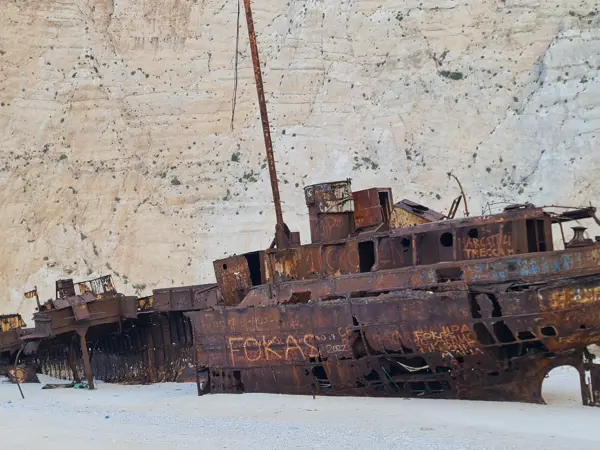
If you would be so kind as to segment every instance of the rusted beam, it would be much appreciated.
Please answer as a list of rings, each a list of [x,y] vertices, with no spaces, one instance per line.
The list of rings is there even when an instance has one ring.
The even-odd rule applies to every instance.
[[[80,378],[75,365],[75,345],[73,339],[70,340],[68,362],[70,369],[71,369],[74,381],[78,383],[81,382],[81,378]]]
[[[273,198],[276,216],[276,244],[278,248],[290,248],[290,241],[283,218],[276,170],[267,112],[266,103],[264,92],[257,45],[252,15],[250,0],[244,0],[245,11],[255,78],[260,113],[268,165]]]
[[[22,399],[24,399],[24,395],[21,386],[20,387],[19,377],[17,373],[17,366],[21,352],[22,352],[26,344],[23,342],[15,358],[14,371],[14,379],[18,387]]]
[[[91,391],[94,389],[93,374],[90,362],[86,339],[86,331],[82,332],[78,330],[78,333],[80,337],[80,343],[81,349],[85,375],[88,383],[88,387]]]
[[[466,196],[462,185],[458,178],[453,174],[448,172],[448,176],[454,178],[458,184],[459,186],[465,207],[465,216],[469,218],[469,214]],[[457,209],[458,207],[458,203],[456,207]],[[452,219],[454,216],[453,214]]]

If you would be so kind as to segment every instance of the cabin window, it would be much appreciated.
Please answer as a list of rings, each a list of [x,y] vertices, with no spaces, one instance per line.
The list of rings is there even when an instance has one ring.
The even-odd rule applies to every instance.
[[[260,263],[260,256],[259,252],[252,252],[250,253],[244,254],[248,264],[251,281],[253,286],[256,286],[262,284],[262,279]]]
[[[530,220],[526,220],[527,243],[528,249],[527,247],[529,253],[538,252],[542,252],[547,250],[547,247],[545,239],[544,224],[544,220],[528,219]]]
[[[358,249],[360,269],[360,273],[366,272],[370,272],[372,267],[375,263],[375,246],[373,241],[358,242]]]

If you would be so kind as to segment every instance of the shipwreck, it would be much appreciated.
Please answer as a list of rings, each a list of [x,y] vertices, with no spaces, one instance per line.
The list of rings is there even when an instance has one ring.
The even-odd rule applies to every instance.
[[[244,0],[252,59],[276,217],[275,237],[269,249],[251,252],[213,262],[223,305],[185,313],[193,325],[198,393],[264,392],[296,394],[411,396],[518,401],[542,403],[542,380],[553,367],[571,365],[580,373],[583,404],[600,405],[600,370],[587,348],[600,340],[600,242],[585,238],[583,226],[574,227],[574,237],[566,243],[562,224],[575,220],[593,219],[599,224],[594,208],[569,209],[558,215],[529,204],[509,206],[503,212],[483,217],[448,218],[432,217],[425,222],[402,223],[404,208],[393,206],[391,190],[375,188],[352,193],[350,182],[323,183],[305,188],[312,243],[300,246],[300,236],[289,229],[283,219],[250,1]],[[553,224],[561,228],[564,250],[554,250]],[[454,217],[461,197],[449,209]]]
[[[216,283],[153,290],[152,295],[140,298],[119,293],[108,276],[77,283],[70,279],[57,281],[55,299],[38,305],[33,328],[25,328],[20,317],[7,316],[0,335],[0,356],[10,365],[16,382],[24,381],[27,367],[65,379],[86,380],[91,389],[95,379],[128,383],[149,383],[163,381],[195,381],[199,394],[257,392],[289,394],[451,398],[543,403],[542,382],[551,369],[564,365],[574,366],[580,376],[583,404],[600,406],[600,369],[588,347],[600,342],[600,238],[589,239],[581,220],[600,224],[594,207],[556,209],[528,204],[510,205],[499,213],[476,217],[469,216],[463,189],[445,215],[406,199],[394,202],[391,188],[379,187],[353,191],[350,180],[313,184],[304,188],[310,231],[310,243],[302,244],[300,234],[291,230],[284,221],[249,0],[244,2],[276,220],[274,238],[269,247],[213,261]],[[566,238],[565,224],[574,223],[572,237]],[[465,217],[456,217],[461,201],[465,208]],[[37,299],[37,290],[25,294]]]

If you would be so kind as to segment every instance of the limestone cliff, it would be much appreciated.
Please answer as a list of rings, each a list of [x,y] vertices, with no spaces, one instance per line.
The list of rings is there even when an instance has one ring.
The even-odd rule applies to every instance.
[[[271,241],[274,220],[243,10],[241,16],[237,100],[233,131],[231,126],[236,40],[237,2],[206,0],[80,0],[58,1],[4,0],[0,1],[0,204],[0,311],[21,311],[28,319],[34,305],[21,299],[23,290],[37,284],[44,300],[53,294],[54,279],[69,275],[77,279],[111,273],[124,292],[150,293],[151,287],[213,281],[212,259],[265,246]],[[304,243],[309,237],[302,188],[305,184],[352,177],[354,188],[391,185],[398,199],[407,197],[445,211],[458,188],[446,175],[450,170],[461,178],[469,197],[472,214],[497,209],[507,202],[581,205],[600,201],[597,174],[600,167],[600,15],[595,2],[583,0],[393,0],[308,1],[254,0],[253,5],[286,219],[291,228],[302,231]]]

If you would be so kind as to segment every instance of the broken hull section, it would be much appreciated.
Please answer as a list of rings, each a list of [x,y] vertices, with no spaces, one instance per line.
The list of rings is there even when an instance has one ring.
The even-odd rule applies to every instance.
[[[120,315],[115,312],[109,315],[110,308],[104,302],[92,301],[88,304],[93,311],[101,311],[112,319],[99,321],[101,314],[91,314],[90,319],[73,317],[72,309],[52,310],[45,314],[53,317],[45,318],[43,314],[38,315],[36,323],[41,328],[46,323],[44,335],[36,355],[40,372],[61,379],[78,381],[79,374],[85,372],[84,356],[81,347],[81,340],[77,338],[77,329],[85,327],[85,339],[91,372],[95,380],[128,384],[140,384],[160,382],[194,382],[196,378],[192,341],[193,337],[190,319],[183,315],[183,311],[218,306],[222,301],[215,284],[207,284],[154,290],[153,296],[128,299],[128,306]],[[72,322],[58,320],[59,313]]]
[[[86,337],[91,366],[94,378],[101,381],[128,384],[141,384],[161,382],[195,382],[195,374],[190,321],[179,312],[170,313],[154,313],[143,316],[139,319],[127,320],[122,323],[96,329],[91,329]],[[60,379],[73,380],[73,375],[69,362],[70,334],[43,341],[37,353],[37,361],[40,372]],[[81,347],[76,346],[73,362],[77,373],[83,373],[84,369]]]

